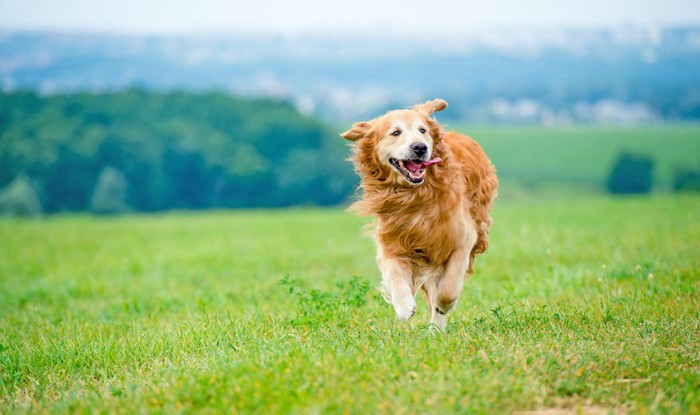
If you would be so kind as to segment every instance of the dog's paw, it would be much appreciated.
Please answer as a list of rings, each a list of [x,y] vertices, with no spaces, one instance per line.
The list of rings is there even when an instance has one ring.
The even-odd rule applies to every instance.
[[[445,331],[445,330],[447,323],[447,316],[444,314],[437,313],[433,313],[431,317],[430,326],[432,330],[434,330]]]
[[[398,318],[402,320],[407,320],[411,318],[415,313],[416,309],[416,303],[414,298],[409,295],[402,298],[393,298],[392,302],[396,313]]]

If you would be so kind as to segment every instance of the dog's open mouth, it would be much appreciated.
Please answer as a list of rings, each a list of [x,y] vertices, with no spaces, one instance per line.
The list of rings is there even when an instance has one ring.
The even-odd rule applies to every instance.
[[[390,158],[389,161],[399,172],[403,174],[410,183],[419,184],[423,181],[426,168],[435,164],[440,163],[443,159],[437,157],[427,161],[419,160],[398,160],[394,158]]]

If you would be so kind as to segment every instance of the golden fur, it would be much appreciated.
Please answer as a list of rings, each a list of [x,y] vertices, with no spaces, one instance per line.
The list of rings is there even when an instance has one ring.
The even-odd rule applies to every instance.
[[[376,217],[374,235],[378,248],[377,260],[383,277],[383,286],[399,317],[410,318],[415,310],[414,294],[419,286],[425,291],[431,311],[431,322],[443,329],[446,323],[445,314],[453,308],[461,291],[464,278],[473,272],[474,258],[488,249],[488,231],[493,221],[489,215],[498,184],[494,167],[480,146],[470,138],[454,132],[445,133],[431,115],[447,107],[446,101],[436,99],[407,110],[396,110],[367,122],[359,122],[340,136],[355,142],[352,160],[361,179],[363,198],[352,205],[351,210],[361,215],[372,215]],[[426,143],[432,157],[440,157],[442,162],[425,168],[422,184],[412,184],[384,158],[389,154],[405,154],[406,146],[416,142]],[[390,133],[397,130],[399,134],[395,136]]]

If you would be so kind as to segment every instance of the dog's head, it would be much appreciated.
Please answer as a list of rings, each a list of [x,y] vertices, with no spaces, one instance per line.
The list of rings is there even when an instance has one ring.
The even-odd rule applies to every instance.
[[[429,167],[442,161],[442,134],[439,124],[430,117],[435,112],[446,108],[447,104],[444,100],[436,99],[415,106],[411,109],[391,111],[384,115],[367,122],[358,122],[349,130],[341,134],[343,138],[357,143],[355,161],[358,171],[365,177],[369,176],[382,181],[391,180],[417,186],[423,183],[426,171]]]

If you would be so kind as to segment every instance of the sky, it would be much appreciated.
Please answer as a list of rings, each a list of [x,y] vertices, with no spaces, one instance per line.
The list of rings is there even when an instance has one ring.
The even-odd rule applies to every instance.
[[[422,34],[460,32],[472,32],[515,29],[564,29],[610,28],[625,25],[677,25],[700,24],[700,0],[479,0],[403,0],[399,1],[361,0],[334,1],[330,0],[199,0],[0,0],[0,30],[32,30],[87,31],[132,34],[182,34],[202,32],[231,32],[250,31],[283,33],[316,32],[373,33],[385,31],[402,34]]]

